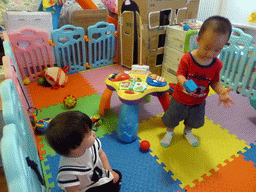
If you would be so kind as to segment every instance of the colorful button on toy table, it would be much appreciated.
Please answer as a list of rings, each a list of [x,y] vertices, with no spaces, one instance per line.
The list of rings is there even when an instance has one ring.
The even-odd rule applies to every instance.
[[[142,74],[134,73],[131,71],[127,71],[119,74],[111,74],[105,81],[107,87],[103,93],[101,99],[99,107],[100,115],[104,116],[105,109],[110,109],[110,102],[113,91],[117,91],[117,94],[122,104],[120,111],[119,116],[117,127],[117,132],[118,138],[122,141],[126,143],[131,143],[137,139],[138,129],[139,104],[145,96],[150,95],[157,96],[165,112],[168,107],[170,102],[170,98],[168,95],[169,86],[163,78],[154,74]],[[154,82],[152,85],[152,81]]]

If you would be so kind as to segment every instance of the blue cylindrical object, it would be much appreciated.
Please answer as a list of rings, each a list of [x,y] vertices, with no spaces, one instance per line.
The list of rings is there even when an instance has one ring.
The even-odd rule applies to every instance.
[[[136,140],[137,139],[138,131],[138,124],[139,108],[139,104],[128,104],[122,103],[121,109],[120,110],[119,117],[117,125],[117,135],[119,140],[126,143],[130,143]]]

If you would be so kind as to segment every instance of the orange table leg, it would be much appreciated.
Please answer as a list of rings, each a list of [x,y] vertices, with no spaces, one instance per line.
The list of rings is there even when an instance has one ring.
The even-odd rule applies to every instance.
[[[168,96],[170,95],[166,93],[166,94],[159,96],[158,97],[159,100],[165,112],[168,108],[170,103],[170,99],[172,99]]]
[[[99,105],[99,109],[100,115],[104,116],[104,113],[105,109],[110,109],[110,102],[113,91],[107,88],[106,88],[101,97],[100,103]]]

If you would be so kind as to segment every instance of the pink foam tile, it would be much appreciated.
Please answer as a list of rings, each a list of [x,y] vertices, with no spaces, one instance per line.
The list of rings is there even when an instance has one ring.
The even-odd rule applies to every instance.
[[[106,87],[105,82],[106,79],[110,74],[115,73],[119,73],[128,70],[127,68],[123,67],[120,65],[110,65],[112,66],[108,66],[101,68],[99,68],[82,72],[81,73],[82,76],[87,79],[90,83],[99,93],[103,93]]]

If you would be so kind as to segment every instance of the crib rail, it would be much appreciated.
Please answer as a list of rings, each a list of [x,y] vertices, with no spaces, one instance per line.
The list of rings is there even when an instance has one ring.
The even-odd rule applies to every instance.
[[[231,37],[230,38],[230,46],[225,46],[223,50],[220,55],[220,59],[223,63],[223,68],[220,74],[221,81],[225,87],[232,87],[236,92],[241,94],[250,98],[256,96],[256,47],[252,47],[253,38],[251,35],[244,33],[241,29],[233,28]]]
[[[57,46],[54,46],[54,49],[57,66],[61,68],[68,66],[70,67],[70,72],[75,72],[82,71],[87,69],[86,64],[86,57],[85,40],[83,39],[84,35],[84,29],[81,27],[75,27],[72,25],[64,25],[59,29],[55,29],[52,33],[53,43]]]
[[[115,55],[114,49],[115,47],[115,38],[114,34],[115,30],[115,25],[113,24],[109,24],[106,22],[98,22],[98,23],[92,26],[88,27],[88,37],[90,40],[88,43],[89,59],[89,63],[92,68],[95,68],[113,64],[113,59]]]
[[[45,68],[54,66],[53,59],[51,51],[50,46],[47,42],[48,42],[48,34],[42,31],[38,31],[28,28],[24,28],[18,32],[11,33],[9,34],[10,40],[13,50],[21,75],[23,79],[27,78],[31,81],[34,81],[38,79],[41,73]]]

